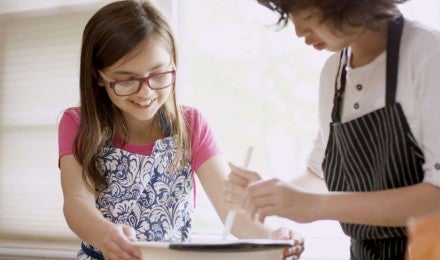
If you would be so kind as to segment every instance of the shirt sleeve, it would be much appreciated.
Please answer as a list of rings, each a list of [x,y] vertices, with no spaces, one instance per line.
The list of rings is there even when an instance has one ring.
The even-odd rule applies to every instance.
[[[419,100],[419,109],[418,113],[420,117],[421,123],[420,132],[421,130],[421,142],[420,147],[423,151],[425,162],[423,166],[424,172],[425,170],[424,182],[430,183],[440,188],[440,118],[439,114],[440,108],[440,74],[438,68],[438,62],[440,59],[440,48],[437,48],[437,51],[426,60],[418,70],[421,72],[417,81],[420,85]]]
[[[73,145],[74,139],[78,129],[79,123],[79,109],[75,108],[75,109],[71,108],[66,110],[63,114],[59,123],[58,132],[59,155],[59,159],[65,155],[73,154]]]
[[[204,115],[198,110],[194,108],[184,108],[184,113],[188,123],[190,129],[192,155],[191,160],[193,170],[196,172],[203,163],[213,156],[221,153],[220,148],[217,141],[212,129]]]
[[[306,163],[308,168],[316,175],[320,178],[323,179],[324,177],[322,167],[323,157],[324,159],[325,147],[324,142],[323,142],[321,133],[318,131],[314,140],[312,149],[307,158],[307,159]]]
[[[336,53],[331,55],[322,68],[320,76],[318,120],[319,126],[319,131],[317,131],[313,144],[312,149],[306,160],[307,167],[317,176],[322,179],[325,177],[322,169],[322,163],[325,155],[325,151],[329,134],[329,127],[331,120],[331,112],[333,105],[334,88],[332,84],[334,84],[334,78],[337,73],[340,53]]]

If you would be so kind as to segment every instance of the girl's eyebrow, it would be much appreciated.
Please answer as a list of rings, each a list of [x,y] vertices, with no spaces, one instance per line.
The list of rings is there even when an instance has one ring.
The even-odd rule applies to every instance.
[[[117,71],[112,71],[113,74],[124,75],[142,75],[140,74],[132,71],[122,70],[115,70]],[[168,64],[164,63],[160,63],[150,68],[149,71],[150,72],[162,67],[166,66]]]

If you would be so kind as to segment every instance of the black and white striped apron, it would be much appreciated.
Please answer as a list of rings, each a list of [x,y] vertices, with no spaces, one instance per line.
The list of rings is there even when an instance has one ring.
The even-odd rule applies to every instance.
[[[346,75],[346,68],[348,56],[346,50],[341,53],[339,71],[336,77],[334,103],[329,138],[322,166],[326,183],[330,191],[357,191],[361,192],[391,189],[420,183],[424,176],[422,168],[424,161],[423,153],[419,148],[412,134],[400,104],[395,102],[400,41],[404,20],[402,16],[390,23],[388,31],[386,87],[386,106],[346,123],[340,123],[340,113],[342,102],[342,95],[345,87]],[[350,251],[351,259],[404,259],[406,244],[406,227],[388,227],[341,223],[344,233],[351,237],[351,246]]]

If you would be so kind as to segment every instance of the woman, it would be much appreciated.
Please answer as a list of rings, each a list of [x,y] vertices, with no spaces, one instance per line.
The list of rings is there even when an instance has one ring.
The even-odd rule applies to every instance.
[[[339,221],[345,233],[351,237],[351,259],[403,259],[408,235],[405,226],[409,217],[432,213],[440,210],[440,127],[438,112],[440,108],[440,96],[438,62],[440,58],[440,32],[403,18],[396,5],[405,1],[395,0],[340,1],[328,0],[258,0],[261,4],[280,14],[280,25],[292,21],[298,37],[303,37],[306,43],[319,51],[324,50],[337,52],[327,60],[321,74],[319,97],[319,131],[307,163],[306,175],[295,181],[294,185],[275,179],[248,184],[259,180],[259,175],[231,165],[231,171],[225,195],[230,202],[237,203],[243,200],[242,206],[251,217],[257,217],[262,221],[267,216],[276,215],[300,222],[330,219]],[[320,186],[324,179],[329,192],[316,192],[308,188]]]

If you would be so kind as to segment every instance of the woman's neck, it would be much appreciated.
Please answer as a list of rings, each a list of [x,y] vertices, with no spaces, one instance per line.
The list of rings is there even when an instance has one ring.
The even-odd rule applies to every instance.
[[[386,50],[387,42],[387,24],[385,23],[380,25],[378,31],[373,31],[369,29],[365,29],[363,33],[350,45],[351,51],[351,55],[350,66],[353,68],[364,66],[370,63],[384,51]]]

